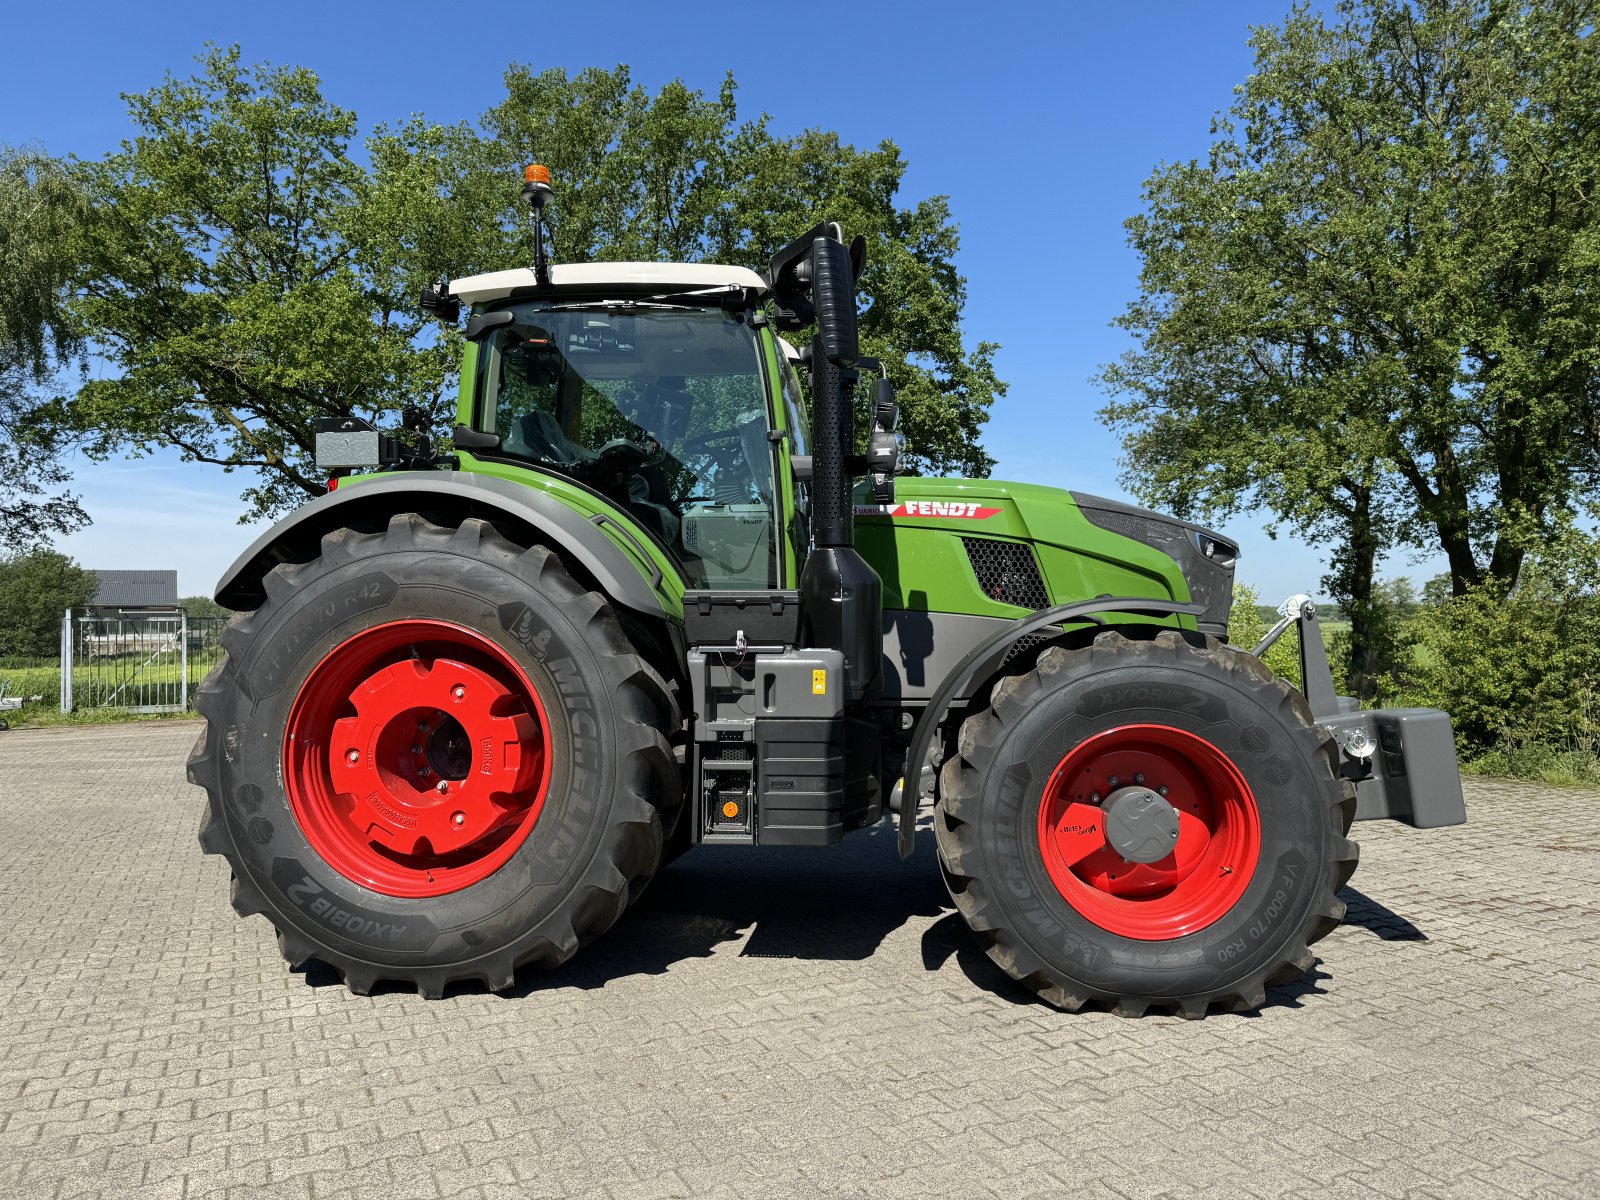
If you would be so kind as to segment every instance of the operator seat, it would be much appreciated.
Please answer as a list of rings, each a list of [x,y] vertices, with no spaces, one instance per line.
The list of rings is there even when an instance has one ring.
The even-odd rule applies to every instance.
[[[556,464],[574,464],[592,459],[593,453],[567,436],[553,414],[543,409],[535,408],[515,418],[505,440],[506,448],[515,453]]]

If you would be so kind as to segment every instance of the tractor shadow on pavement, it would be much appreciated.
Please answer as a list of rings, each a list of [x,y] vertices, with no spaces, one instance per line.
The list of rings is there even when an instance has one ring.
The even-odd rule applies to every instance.
[[[911,860],[899,860],[892,824],[884,823],[828,850],[709,846],[696,849],[662,871],[641,898],[610,931],[557,971],[522,970],[505,998],[564,988],[595,989],[630,975],[660,975],[682,961],[708,957],[719,947],[744,939],[740,956],[834,962],[872,958],[887,937],[909,922],[925,923],[919,943],[923,970],[935,974],[953,963],[970,982],[1009,1004],[1049,1006],[990,962],[954,909],[940,879],[932,838],[923,835]],[[1349,886],[1339,893],[1349,906],[1344,924],[1364,929],[1387,941],[1427,941],[1426,935],[1403,916]],[[1265,1008],[1299,1007],[1308,996],[1326,994],[1322,984],[1331,978],[1320,961],[1298,980],[1269,988]],[[339,985],[338,974],[314,959],[303,970],[311,986]],[[459,984],[450,993],[482,992],[478,984]],[[383,983],[378,993],[411,991],[403,985]]]
[[[509,997],[560,987],[598,988],[615,979],[638,974],[661,974],[680,961],[710,956],[717,947],[744,939],[740,956],[829,961],[860,961],[870,958],[888,936],[911,920],[937,918],[952,908],[939,876],[931,837],[923,836],[911,861],[899,860],[893,825],[886,822],[825,850],[702,845],[664,869],[636,904],[603,936],[556,972],[520,972]]]
[[[1339,897],[1347,903],[1343,925],[1363,928],[1385,941],[1424,942],[1429,940],[1426,934],[1406,918],[1358,890],[1347,886],[1339,891]]]
[[[922,945],[924,967],[934,972],[952,958],[969,981],[1014,1004],[1044,1004],[1037,996],[1001,972],[977,946],[959,914],[952,910],[924,931]],[[1348,906],[1343,924],[1364,929],[1387,941],[1428,941],[1427,936],[1413,923],[1380,902],[1348,886],[1338,893]],[[1328,994],[1323,984],[1333,979],[1320,957],[1309,972],[1294,981],[1268,987],[1266,1005],[1254,1012],[1242,1014],[1211,1013],[1212,1019],[1224,1015],[1253,1018],[1275,1007],[1300,1008],[1307,997]]]

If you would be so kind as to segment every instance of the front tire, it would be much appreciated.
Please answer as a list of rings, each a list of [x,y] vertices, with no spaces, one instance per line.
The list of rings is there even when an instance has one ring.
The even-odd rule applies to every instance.
[[[382,979],[410,983],[431,998],[464,979],[501,991],[523,964],[557,965],[611,925],[660,865],[663,836],[682,799],[668,736],[679,721],[668,689],[630,644],[605,599],[579,585],[549,548],[516,546],[479,519],[449,529],[403,513],[381,531],[336,530],[309,563],[277,565],[265,578],[262,607],[234,619],[224,636],[225,661],[201,687],[196,704],[208,722],[189,764],[189,778],[208,792],[200,844],[229,860],[236,912],[268,916],[286,960],[297,966],[313,956],[337,969],[353,992],[365,994]]]
[[[946,883],[959,910],[994,962],[1050,1002],[1069,1011],[1096,1004],[1133,1016],[1155,1007],[1199,1018],[1212,1006],[1248,1011],[1265,1003],[1265,985],[1298,977],[1315,961],[1308,947],[1338,925],[1345,908],[1336,895],[1356,866],[1357,848],[1345,838],[1354,810],[1353,789],[1337,775],[1334,740],[1315,725],[1302,698],[1252,657],[1201,635],[1166,631],[1142,638],[1107,630],[1084,648],[1047,647],[1031,670],[997,681],[986,704],[965,718],[941,771],[934,823]]]

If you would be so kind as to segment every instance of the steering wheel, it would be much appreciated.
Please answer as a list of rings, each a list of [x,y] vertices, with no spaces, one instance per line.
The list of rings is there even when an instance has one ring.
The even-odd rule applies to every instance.
[[[685,442],[679,454],[681,458],[687,458],[696,453],[703,450],[716,443],[742,437],[744,432],[741,428],[740,429],[720,430],[702,434]]]
[[[655,440],[646,436],[637,439],[621,436],[607,441],[596,452],[594,462],[595,466],[618,473],[640,469],[660,462],[665,453],[663,447]]]

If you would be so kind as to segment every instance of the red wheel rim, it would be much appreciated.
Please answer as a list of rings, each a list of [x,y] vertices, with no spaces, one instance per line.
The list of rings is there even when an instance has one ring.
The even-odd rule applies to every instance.
[[[547,795],[552,757],[546,715],[536,688],[499,646],[472,630],[441,621],[410,620],[384,624],[351,637],[331,651],[310,673],[291,706],[285,737],[284,780],[293,814],[314,850],[345,878],[389,896],[422,897],[450,893],[485,879],[508,861],[534,826]]]
[[[1117,727],[1089,738],[1069,752],[1047,781],[1040,807],[1038,835],[1046,871],[1062,897],[1084,917],[1112,933],[1140,940],[1167,940],[1205,929],[1229,911],[1249,886],[1260,852],[1260,819],[1255,799],[1245,779],[1230,759],[1204,738],[1170,726],[1142,724]],[[1111,844],[1106,803],[1127,787],[1147,788],[1161,794],[1177,819],[1171,853],[1153,862],[1130,862]]]

